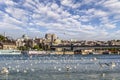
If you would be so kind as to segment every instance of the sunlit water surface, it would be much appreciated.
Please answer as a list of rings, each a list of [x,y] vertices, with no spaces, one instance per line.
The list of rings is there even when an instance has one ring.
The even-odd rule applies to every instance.
[[[0,69],[1,71],[3,67],[8,68],[9,72],[9,74],[0,74],[0,80],[120,80],[120,55],[84,55],[47,55],[31,56],[15,55],[17,56],[5,55],[0,55]]]

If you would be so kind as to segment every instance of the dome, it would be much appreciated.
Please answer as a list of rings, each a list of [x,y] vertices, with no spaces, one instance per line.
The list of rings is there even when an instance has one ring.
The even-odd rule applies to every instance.
[[[25,34],[21,36],[23,37],[21,38],[25,39],[29,39],[28,35]]]

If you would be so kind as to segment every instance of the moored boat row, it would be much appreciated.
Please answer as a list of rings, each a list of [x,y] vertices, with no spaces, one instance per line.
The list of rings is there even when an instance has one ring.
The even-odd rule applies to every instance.
[[[57,55],[62,54],[74,55],[76,53],[72,52],[57,52],[53,51],[55,52],[49,51],[43,51],[29,50],[25,51],[15,50],[0,50],[0,55],[47,55],[51,54],[51,55],[55,54],[59,54]],[[100,54],[102,53],[91,52],[89,53],[87,54]],[[113,54],[109,52],[108,52],[104,52],[101,54]],[[80,54],[83,55],[87,53],[85,53]]]

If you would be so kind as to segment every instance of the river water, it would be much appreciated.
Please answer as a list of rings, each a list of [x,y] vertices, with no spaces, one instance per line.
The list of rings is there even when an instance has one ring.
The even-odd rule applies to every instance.
[[[19,55],[0,55],[0,69],[1,71],[3,67],[8,68],[9,72],[9,74],[0,74],[0,80],[120,80],[120,55],[38,55],[31,56]]]

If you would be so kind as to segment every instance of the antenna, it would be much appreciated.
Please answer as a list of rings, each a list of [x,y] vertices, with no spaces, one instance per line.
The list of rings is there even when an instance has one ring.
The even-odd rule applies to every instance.
[[[6,33],[4,31],[4,37],[6,37]]]

